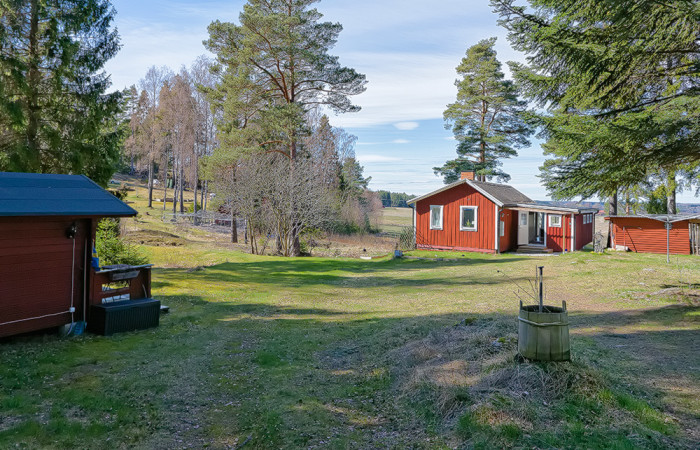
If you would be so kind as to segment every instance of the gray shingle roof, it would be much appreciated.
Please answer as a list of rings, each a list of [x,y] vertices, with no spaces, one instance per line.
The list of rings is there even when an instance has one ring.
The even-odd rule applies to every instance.
[[[82,175],[66,175],[0,172],[0,216],[132,216],[138,214],[135,210],[121,201],[88,178]]]
[[[533,203],[535,202],[513,187],[508,185],[469,180],[471,184],[497,200],[504,205],[510,205],[528,203]]]

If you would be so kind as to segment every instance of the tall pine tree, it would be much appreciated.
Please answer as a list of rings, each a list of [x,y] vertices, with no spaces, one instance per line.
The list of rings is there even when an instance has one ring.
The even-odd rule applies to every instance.
[[[444,113],[447,129],[451,128],[458,143],[457,151],[458,159],[448,161],[441,167],[434,168],[435,173],[443,176],[446,184],[458,180],[461,171],[475,171],[478,179],[482,181],[494,177],[500,180],[508,181],[511,177],[500,169],[502,159],[517,156],[517,149],[529,145],[528,137],[533,131],[524,119],[526,103],[518,99],[518,92],[512,81],[505,79],[494,49],[496,38],[490,38],[470,47],[456,70],[461,77],[455,83],[458,89],[456,102],[449,105]]]
[[[120,133],[117,126],[121,92],[107,93],[110,82],[109,76],[102,70],[106,62],[115,55],[119,48],[118,34],[111,26],[115,12],[108,0],[1,0],[0,5],[0,121],[0,170],[35,172],[82,173],[103,184],[109,180],[119,160]]]
[[[214,22],[209,27],[210,39],[204,43],[217,57],[221,81],[217,88],[209,90],[211,102],[222,112],[218,125],[220,148],[212,158],[210,166],[219,166],[223,171],[233,172],[239,158],[244,155],[262,151],[284,155],[290,163],[289,170],[293,172],[298,155],[300,139],[306,133],[305,118],[310,109],[322,105],[336,112],[352,112],[360,109],[350,102],[350,97],[365,91],[365,76],[340,64],[338,58],[327,53],[335,44],[342,27],[339,23],[321,22],[322,15],[311,6],[318,0],[248,0],[239,16],[240,24]],[[294,240],[292,254],[299,255],[298,232],[289,235]],[[295,217],[290,217],[288,227],[297,230]]]

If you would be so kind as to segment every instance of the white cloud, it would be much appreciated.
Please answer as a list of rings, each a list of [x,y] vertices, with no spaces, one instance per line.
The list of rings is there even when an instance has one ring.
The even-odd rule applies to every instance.
[[[369,81],[366,92],[354,98],[353,102],[362,107],[361,112],[331,117],[332,125],[348,128],[362,128],[371,126],[440,118],[446,105],[454,98],[456,91],[453,85],[454,77],[455,56],[451,55],[412,53],[363,53],[344,54],[344,63],[367,75]]]
[[[396,139],[391,142],[394,144],[406,144],[410,143],[410,141],[405,139]]]
[[[400,130],[406,131],[413,130],[419,127],[419,123],[414,121],[411,121],[407,122],[399,122],[394,124],[394,127]]]

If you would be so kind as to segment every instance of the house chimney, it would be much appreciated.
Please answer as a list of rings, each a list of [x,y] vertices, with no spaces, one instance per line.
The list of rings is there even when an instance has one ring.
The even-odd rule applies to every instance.
[[[464,180],[466,179],[471,180],[473,181],[475,177],[475,172],[473,171],[463,171],[465,172],[461,172],[461,175],[460,180]]]

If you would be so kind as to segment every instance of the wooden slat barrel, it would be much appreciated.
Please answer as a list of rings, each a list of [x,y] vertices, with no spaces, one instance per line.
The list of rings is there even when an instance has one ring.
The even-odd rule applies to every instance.
[[[518,351],[523,357],[538,361],[570,361],[569,323],[565,302],[562,307],[543,306],[543,312],[539,313],[539,305],[521,306],[519,313]]]

